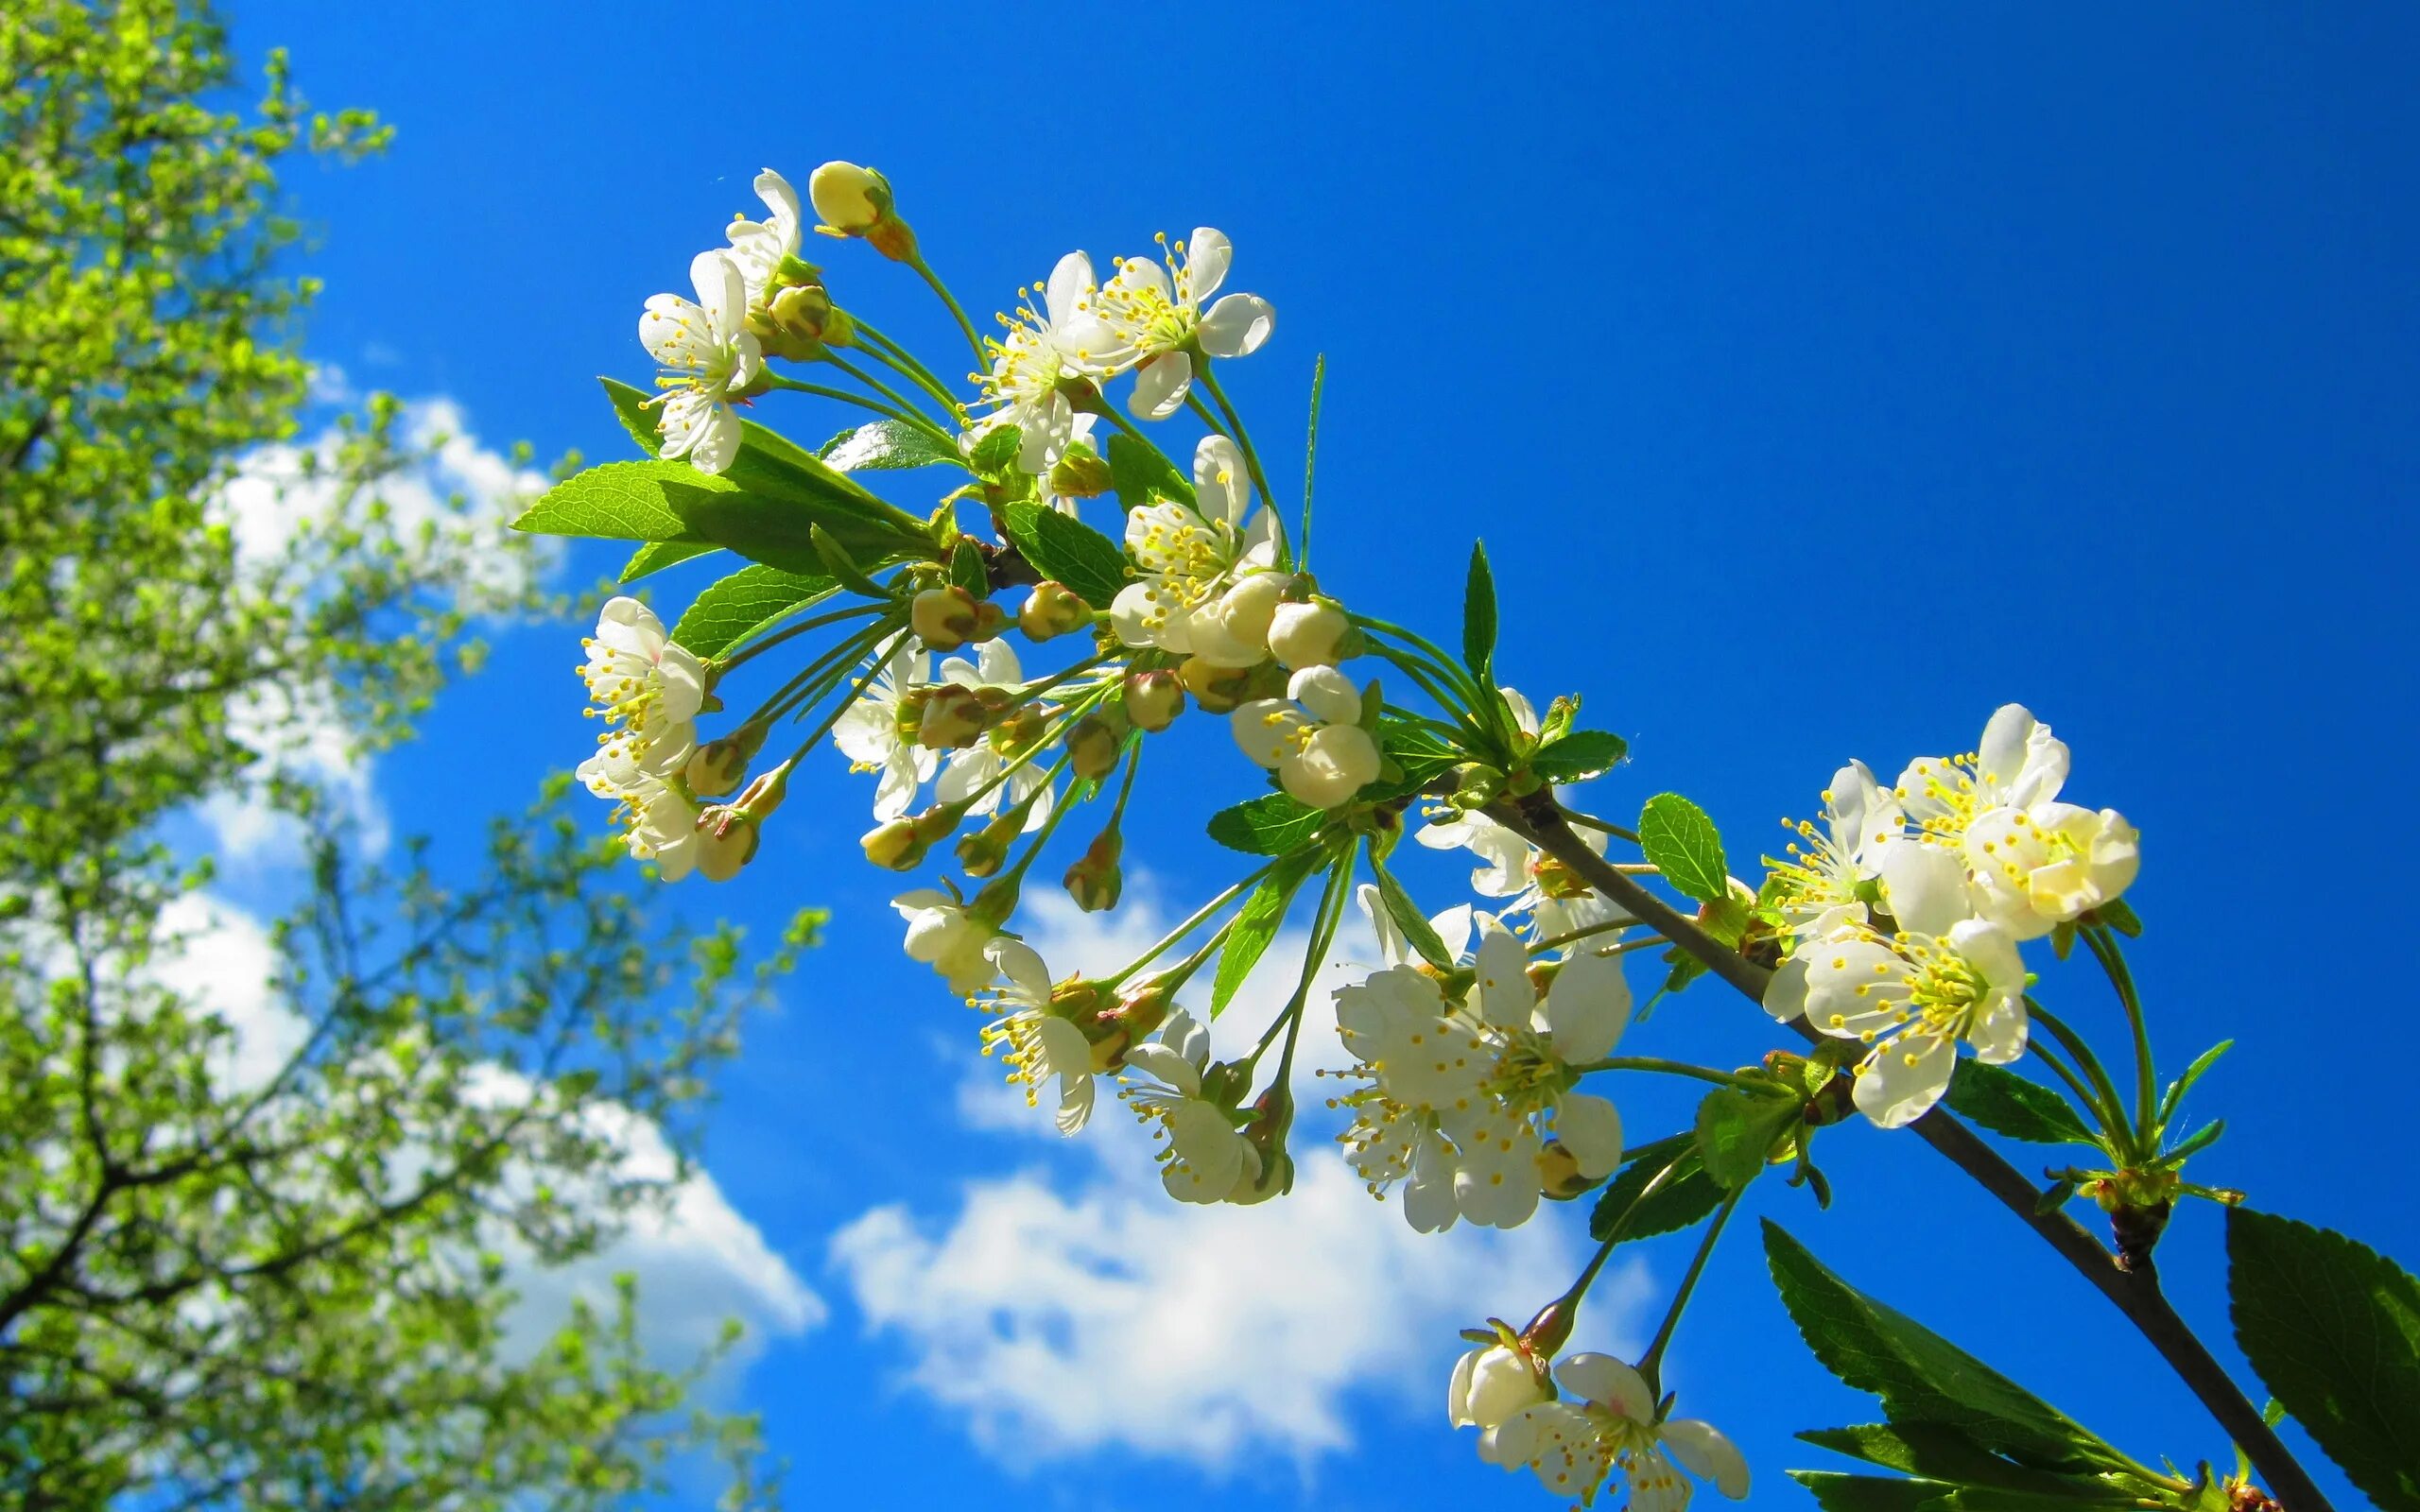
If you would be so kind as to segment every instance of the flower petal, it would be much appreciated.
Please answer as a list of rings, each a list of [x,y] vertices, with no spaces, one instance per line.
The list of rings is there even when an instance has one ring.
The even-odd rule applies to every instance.
[[[1266,300],[1252,294],[1232,294],[1219,300],[1204,315],[1198,332],[1203,350],[1214,357],[1230,358],[1250,354],[1264,345],[1273,332],[1274,307]]]

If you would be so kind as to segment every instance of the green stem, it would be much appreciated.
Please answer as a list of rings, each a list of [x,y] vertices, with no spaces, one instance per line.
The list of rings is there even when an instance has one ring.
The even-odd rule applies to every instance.
[[[1358,851],[1357,844],[1340,857],[1330,871],[1328,885],[1322,895],[1306,949],[1301,978],[1279,1021],[1286,1026],[1285,1044],[1273,1084],[1288,1085],[1305,1004],[1343,913]],[[1249,1062],[1255,1067],[1271,1038],[1266,1034]]]
[[[914,412],[902,410],[857,393],[829,386],[820,385],[768,372],[765,376],[770,387],[782,390],[800,392],[855,405],[899,423],[922,430],[956,447],[956,439],[943,434],[927,419]]]
[[[1611,1057],[1571,1068],[1582,1074],[1612,1071],[1644,1071],[1682,1076],[1753,1092],[1765,1092],[1772,1084],[1737,1074],[1681,1061],[1652,1057]]]
[[[904,411],[923,417],[923,412],[915,403],[869,372],[843,358],[834,350],[826,348],[823,352],[823,360],[882,396]],[[925,422],[927,429],[940,430],[935,422],[926,418]]]
[[[816,747],[837,723],[838,719],[862,696],[869,686],[885,669],[887,659],[877,658],[872,662],[846,696],[836,703],[829,714],[796,748],[788,759],[794,763]]]
[[[2024,1002],[2030,1018],[2049,1032],[2097,1091],[2093,1107],[2109,1133],[2122,1161],[2131,1164],[2137,1158],[2132,1153],[2135,1143],[2121,1098],[2105,1069],[2080,1035],[2028,995]]]
[[[1306,438],[1305,478],[1302,500],[1302,537],[1298,549],[1298,566],[1302,572],[1308,574],[1311,539],[1312,507],[1316,455],[1324,378],[1324,352],[1316,355]]]
[[[803,705],[821,696],[838,680],[833,675],[876,647],[885,636],[905,627],[887,618],[837,643],[789,679],[761,705],[750,721],[761,720],[769,724]]]
[[[1656,1334],[1635,1367],[1648,1383],[1651,1394],[1661,1397],[1660,1364],[1688,1300],[1725,1226],[1745,1190],[1744,1186],[1732,1191],[1716,1211]]]
[[[1564,806],[1562,810],[1563,816],[1568,822],[1634,844],[1640,843],[1641,837],[1636,832]]]
[[[1530,954],[1566,947],[1582,939],[1634,926],[1639,921],[1623,916],[1535,942],[1529,947]]]
[[[920,252],[909,262],[909,266],[919,274],[948,309],[968,341],[978,369],[988,367],[988,357],[976,326],[959,301]]]
[[[2112,933],[2104,926],[2093,925],[2078,931],[2099,961],[2121,1002],[2133,1033],[2137,1073],[2136,1143],[2145,1156],[2156,1153],[2158,1128],[2156,1075],[2147,1022],[2133,977]]]
[[[1360,627],[1394,637],[1421,652],[1462,692],[1467,709],[1475,714],[1480,711],[1481,692],[1478,683],[1459,662],[1432,642],[1417,632],[1395,624],[1360,613],[1349,613],[1349,619]],[[1439,700],[1451,707],[1451,700]]]
[[[964,406],[956,395],[910,353],[860,321],[857,325],[859,334],[873,338],[857,348],[921,388],[940,403],[945,419],[962,422]]]
[[[869,613],[879,613],[890,606],[881,604],[857,604],[793,624],[754,642],[736,653],[713,660],[717,677],[732,671],[760,654],[806,631]]]
[[[1115,986],[1122,983],[1191,933],[1244,891],[1257,885],[1278,864],[1272,860],[1218,894],[1114,976],[1105,979],[1104,986]]]

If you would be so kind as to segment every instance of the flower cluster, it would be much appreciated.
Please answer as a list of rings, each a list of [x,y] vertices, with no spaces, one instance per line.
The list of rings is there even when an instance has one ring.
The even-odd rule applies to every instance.
[[[1659,1413],[1655,1395],[1639,1370],[1607,1354],[1580,1351],[1565,1358],[1550,1372],[1516,1343],[1482,1346],[1466,1352],[1457,1364],[1449,1389],[1449,1418],[1454,1426],[1480,1428],[1479,1452],[1483,1460],[1508,1469],[1530,1469],[1551,1492],[1589,1506],[1615,1469],[1623,1474],[1632,1512],[1683,1512],[1693,1488],[1683,1471],[1713,1482],[1725,1498],[1744,1501],[1750,1489],[1750,1471],[1736,1446],[1710,1423]],[[1571,1395],[1558,1397],[1556,1383]]]
[[[1900,1126],[1928,1112],[1948,1088],[1962,1040],[1984,1062],[2003,1065],[2025,1054],[2029,977],[2017,947],[2118,900],[2140,863],[2137,833],[2114,810],[2092,811],[2056,800],[2068,768],[2068,749],[2025,708],[2011,704],[1994,713],[1975,752],[1911,762],[1893,788],[1883,789],[1861,762],[1842,767],[1826,792],[1824,823],[1800,823],[1787,859],[1773,863],[1768,888],[1781,919],[1788,952],[1765,1002],[1775,1016],[1867,1047],[1858,1062],[1855,1099],[1859,1110],[1883,1126]]]

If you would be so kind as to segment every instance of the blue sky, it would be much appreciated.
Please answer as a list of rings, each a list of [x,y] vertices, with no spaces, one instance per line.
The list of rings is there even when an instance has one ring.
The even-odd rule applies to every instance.
[[[935,262],[980,310],[1076,246],[1104,256],[1209,223],[1236,244],[1232,283],[1275,302],[1276,338],[1227,373],[1280,479],[1295,477],[1312,355],[1329,359],[1320,481],[1323,583],[1356,607],[1447,629],[1469,537],[1484,533],[1505,587],[1505,676],[1534,694],[1578,691],[1634,759],[1596,789],[1608,814],[1677,787],[1724,824],[1738,870],[1852,754],[1881,767],[1968,745],[1997,702],[2026,701],[2075,747],[2070,797],[2121,808],[2146,833],[2141,976],[2169,1070],[2221,1037],[2241,1041],[2201,1098],[2230,1128],[2197,1174],[2414,1259],[2420,1220],[2379,1192],[2409,1099],[2349,1083],[2398,1020],[2372,954],[2406,946],[2352,862],[2413,744],[2406,688],[2420,244],[2420,18],[2386,8],[1605,9],[1481,21],[1467,8],[861,8],[678,17],[637,8],[431,4],[407,9],[246,4],[238,46],[288,45],[315,99],[377,107],[399,129],[384,161],[290,178],[326,287],[306,347],[359,386],[454,403],[481,438],[629,455],[591,375],[646,381],[635,314],[752,198],[752,175],[846,156],[887,171]],[[1567,1222],[1495,1246],[1462,1233],[1413,1246],[1394,1212],[1310,1179],[1293,1208],[1169,1227],[1115,1135],[1066,1149],[1004,1127],[966,1091],[974,1018],[897,953],[891,879],[857,862],[864,796],[837,764],[792,798],[744,882],[681,901],[768,925],[802,902],[832,907],[832,936],[727,1077],[707,1156],[720,1195],[762,1242],[666,1247],[683,1306],[787,1321],[728,1392],[761,1411],[803,1493],[880,1510],[961,1497],[1046,1507],[1544,1505],[1538,1487],[1479,1466],[1440,1411],[1456,1323],[1544,1301],[1574,1246]],[[1851,1128],[1824,1151],[1841,1198],[1828,1215],[1772,1182],[1754,1197],[1856,1282],[1892,1297],[2143,1458],[2221,1456],[2219,1433],[2113,1313],[1911,1140]],[[569,625],[519,629],[376,779],[393,825],[454,840],[583,748]],[[1872,1415],[1797,1346],[1746,1228],[1718,1257],[1674,1357],[1686,1406],[1732,1432],[1761,1476],[1754,1505],[1804,1504],[1779,1471],[1825,1460],[1788,1434]],[[1245,781],[1207,720],[1129,837],[1164,918],[1216,885],[1196,773]],[[1760,1014],[1701,987],[1638,1030],[1638,1049],[1744,1061],[1774,1041]],[[856,247],[826,257],[838,298],[943,355],[949,335],[909,281]],[[2214,1212],[2187,1210],[2161,1254],[2177,1302],[2229,1359]],[[1687,1254],[1649,1245],[1625,1306],[1598,1309],[1582,1342],[1635,1345]],[[2117,1020],[2092,975],[2048,972],[2048,999],[2106,1036]],[[812,444],[842,422],[803,403],[761,414]],[[1624,1098],[1637,1136],[1686,1115],[1643,1091]],[[573,554],[573,582],[618,564],[602,549]],[[671,610],[711,574],[659,579]],[[1415,871],[1446,902],[1455,871]],[[469,748],[491,789],[463,792]]]

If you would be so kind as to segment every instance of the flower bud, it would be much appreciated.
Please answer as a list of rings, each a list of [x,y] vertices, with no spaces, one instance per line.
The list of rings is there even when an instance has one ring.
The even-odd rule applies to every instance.
[[[1541,1194],[1548,1199],[1561,1201],[1573,1199],[1601,1184],[1601,1178],[1591,1179],[1582,1175],[1576,1159],[1560,1141],[1548,1141],[1542,1148],[1536,1160]]]
[[[864,834],[859,841],[867,860],[875,866],[898,871],[910,870],[921,864],[930,845],[919,835],[916,824],[907,817],[887,820]]]
[[[717,807],[706,810],[700,817],[701,835],[697,869],[712,882],[731,881],[757,852],[761,827],[756,817],[734,807]]]
[[[1253,694],[1253,670],[1217,667],[1198,657],[1189,657],[1178,669],[1178,679],[1205,713],[1224,713],[1233,712]]]
[[[1112,476],[1106,462],[1088,446],[1078,443],[1071,445],[1047,473],[1047,487],[1054,495],[1076,498],[1097,497],[1112,488]]]
[[[827,235],[863,237],[883,255],[895,261],[911,262],[916,258],[916,240],[905,222],[897,216],[890,185],[880,173],[856,164],[837,161],[821,165],[809,180],[809,198],[823,224],[817,229]]]
[[[967,638],[970,642],[982,643],[995,639],[1006,629],[1011,619],[1005,610],[988,598],[977,603],[975,625]]]
[[[1078,778],[1098,781],[1105,778],[1116,768],[1123,737],[1100,713],[1086,716],[1076,725],[1066,740],[1072,769]]]
[[[1130,674],[1124,681],[1123,699],[1127,714],[1136,728],[1151,733],[1163,731],[1183,713],[1185,703],[1184,685],[1178,677],[1166,670]]]
[[[1018,614],[1018,625],[1028,639],[1038,643],[1091,626],[1094,612],[1082,598],[1057,581],[1046,580],[1033,586]]]
[[[1123,878],[1119,865],[1123,840],[1115,827],[1101,833],[1064,874],[1062,883],[1081,910],[1088,912],[1102,912],[1114,908],[1119,900]]]
[[[1289,669],[1312,665],[1332,665],[1343,658],[1340,654],[1354,627],[1345,613],[1334,601],[1323,597],[1305,603],[1280,603],[1274,608],[1266,638],[1271,653]]]
[[[698,748],[691,756],[683,771],[683,781],[693,797],[718,798],[737,788],[750,762],[763,745],[766,733],[764,726],[752,724]]]
[[[1483,808],[1502,795],[1507,784],[1504,774],[1480,763],[1466,763],[1455,769],[1456,785],[1448,800],[1455,808],[1469,810]]]
[[[963,869],[972,877],[987,878],[995,874],[1005,863],[1009,849],[1022,830],[1026,815],[1023,810],[1014,810],[993,819],[980,830],[960,839],[955,850]]]
[[[1108,1016],[1114,1018],[1135,1042],[1159,1030],[1175,1009],[1175,988],[1171,982],[1172,972],[1162,971],[1147,976],[1127,988],[1116,1007],[1110,1010]]]
[[[926,689],[916,736],[919,745],[928,749],[960,748],[973,746],[994,720],[994,712],[976,690],[958,684],[942,683]]]
[[[1267,648],[1273,617],[1295,579],[1288,575],[1271,571],[1249,575],[1228,589],[1218,603],[1218,618],[1222,627],[1240,644],[1256,648]]]
[[[1456,1426],[1497,1427],[1523,1409],[1554,1399],[1537,1359],[1517,1349],[1499,1344],[1472,1349],[1458,1362],[1449,1390],[1449,1419]]]
[[[805,346],[810,352],[817,345],[846,347],[855,345],[854,323],[847,315],[833,305],[827,290],[816,284],[785,288],[774,294],[766,310],[766,320],[777,337]]]
[[[930,651],[955,650],[972,637],[978,622],[977,601],[964,589],[954,584],[920,591],[911,603],[911,626],[918,640]]]
[[[962,800],[951,803],[938,803],[911,817],[919,838],[928,845],[938,843],[955,832],[969,811],[969,802]]]

